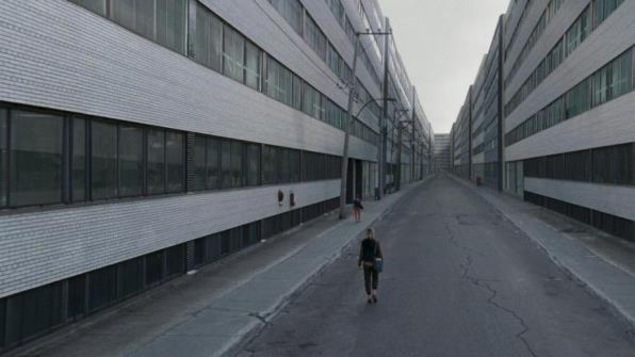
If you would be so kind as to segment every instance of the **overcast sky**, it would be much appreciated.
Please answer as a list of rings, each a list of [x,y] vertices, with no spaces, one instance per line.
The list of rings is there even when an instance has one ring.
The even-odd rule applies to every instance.
[[[415,86],[421,102],[435,133],[448,133],[466,96],[469,85],[473,84],[478,68],[490,45],[499,16],[506,11],[509,0],[378,0],[384,13],[390,20],[396,44],[411,81]]]

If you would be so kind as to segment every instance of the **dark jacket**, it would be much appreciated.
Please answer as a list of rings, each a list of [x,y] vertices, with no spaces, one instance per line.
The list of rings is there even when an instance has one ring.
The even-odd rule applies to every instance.
[[[364,262],[370,263],[374,263],[375,258],[379,258],[383,259],[380,243],[376,240],[368,238],[366,238],[361,242],[358,263],[360,265]]]
[[[356,198],[355,198],[353,202],[353,207],[359,209],[364,209],[363,205],[362,204],[360,199]]]

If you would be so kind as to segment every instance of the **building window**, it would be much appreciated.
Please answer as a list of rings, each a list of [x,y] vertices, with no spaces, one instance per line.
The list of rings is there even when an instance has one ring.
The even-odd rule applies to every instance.
[[[326,60],[326,52],[327,42],[326,37],[315,22],[308,14],[305,18],[305,30],[304,34],[305,40],[314,51],[324,60]]]
[[[103,199],[116,197],[118,193],[117,188],[117,127],[116,125],[94,120],[92,123],[91,138],[92,148],[91,152],[92,160],[92,199]]]
[[[303,8],[299,0],[268,0],[278,12],[291,26],[298,34],[302,35],[303,12]]]
[[[196,14],[196,37],[194,41],[195,45],[194,54],[194,59],[205,66],[215,70],[221,73],[222,57],[223,24],[221,20],[210,12],[205,6],[198,4]]]
[[[633,90],[633,56],[632,51],[629,50],[609,65],[609,74],[611,72],[608,97],[609,95],[609,101]]]
[[[243,155],[243,144],[238,141],[232,141],[231,144],[231,187],[240,187],[242,184],[242,171],[243,165],[242,161]]]
[[[193,187],[191,187],[191,190],[204,190],[206,187],[206,138],[201,135],[197,135],[193,138],[195,139],[193,156],[194,166],[194,176]]]
[[[220,188],[220,143],[218,139],[208,137],[206,151],[207,149],[206,176],[206,185],[208,189],[216,189]]]
[[[183,192],[184,188],[183,186],[184,176],[184,143],[183,134],[175,132],[168,131],[166,135],[166,150],[167,172],[167,191],[170,193],[176,193]]]
[[[246,149],[247,155],[247,175],[246,184],[250,186],[260,185],[260,166],[261,168],[260,159],[260,150],[261,146],[257,144],[249,144]]]
[[[8,121],[7,110],[4,109],[0,109],[0,207],[5,207],[7,204],[7,190],[8,178],[7,176],[9,171],[7,167],[8,161],[8,145],[7,141],[8,131]]]
[[[71,159],[72,173],[72,202],[78,202],[85,201],[87,197],[87,154],[86,135],[87,131],[85,119],[77,118],[72,118],[72,155]]]
[[[224,74],[229,77],[242,83],[244,82],[244,76],[245,44],[245,40],[242,35],[228,26],[225,26],[224,31]]]
[[[11,122],[11,151],[11,184],[9,197],[11,206],[20,206],[57,203],[62,202],[62,179],[63,135],[64,121],[62,117],[43,113],[20,111],[13,111]]]
[[[232,180],[231,153],[231,142],[226,139],[221,141],[220,147],[221,149],[221,153],[220,158],[221,168],[222,188],[227,188],[232,187]]]
[[[120,196],[139,196],[142,194],[143,180],[143,140],[142,129],[139,127],[121,125],[119,133],[119,149],[118,153],[119,189]]]
[[[271,57],[268,57],[267,66],[267,95],[281,102],[290,106],[294,106],[294,74]]]
[[[261,63],[262,51],[251,42],[247,41],[245,49],[245,84],[253,89],[260,90],[260,79]]]
[[[117,298],[117,266],[110,266],[88,273],[88,279],[89,285],[88,290],[89,292],[88,307],[89,312],[93,312],[109,305],[115,302]]]
[[[147,135],[147,190],[148,194],[160,194],[165,193],[166,166],[165,157],[165,133],[163,130],[149,129]]]
[[[112,9],[111,18],[120,25],[134,32],[163,46],[171,49],[180,53],[185,53],[186,24],[187,20],[187,0],[110,0]]]

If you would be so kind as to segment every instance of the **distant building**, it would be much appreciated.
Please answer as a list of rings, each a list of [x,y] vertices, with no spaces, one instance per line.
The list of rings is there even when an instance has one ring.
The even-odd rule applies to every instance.
[[[525,200],[551,209],[627,240],[635,241],[635,109],[635,48],[635,28],[632,20],[635,16],[635,2],[622,0],[544,1],[519,0],[511,2],[508,11],[499,21],[491,46],[452,130],[453,171],[463,178],[482,181]]]
[[[448,171],[451,169],[450,148],[450,134],[435,134],[434,137],[435,144],[434,147],[434,158],[435,166],[437,171]]]

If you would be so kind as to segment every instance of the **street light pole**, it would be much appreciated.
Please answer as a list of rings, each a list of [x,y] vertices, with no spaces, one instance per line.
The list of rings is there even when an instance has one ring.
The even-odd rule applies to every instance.
[[[378,199],[382,198],[384,194],[385,184],[385,171],[387,147],[387,118],[388,112],[387,103],[388,105],[387,99],[389,96],[389,88],[388,84],[389,72],[389,37],[386,37],[384,43],[384,66],[382,96],[384,100],[382,107],[382,116],[380,119],[380,123],[379,127],[380,131],[380,144],[378,148],[379,152],[378,169],[378,184],[379,188]],[[391,31],[390,26],[389,19],[385,16],[385,28],[388,33]]]
[[[343,125],[344,135],[344,146],[342,158],[341,173],[340,202],[339,219],[345,219],[346,192],[348,175],[348,156],[350,136],[349,130],[350,124],[353,120],[352,111],[354,101],[357,91],[357,79],[356,75],[357,61],[360,43],[360,35],[391,35],[391,32],[373,32],[369,30],[368,32],[357,32],[355,42],[354,55],[352,69],[352,83],[349,95],[347,111],[347,115]],[[386,98],[384,98],[384,102],[386,102]],[[360,110],[364,108],[366,104]]]
[[[396,166],[397,166],[395,174],[395,187],[397,191],[400,190],[401,184],[401,158],[402,150],[403,124],[407,124],[409,122],[405,121],[403,122],[399,121],[399,116],[396,119],[398,133],[397,146],[397,162]],[[402,115],[408,113],[409,110],[405,109],[403,110],[398,110],[395,112],[400,112]]]
[[[346,119],[344,125],[344,135],[345,133],[342,161],[340,197],[339,203],[340,207],[339,214],[339,219],[344,219],[345,217],[346,194],[348,170],[348,155],[350,135],[349,130],[350,123],[352,122],[352,109],[357,89],[357,80],[356,75],[357,59],[359,48],[359,40],[360,42],[359,34],[356,35],[352,71],[352,80],[353,82],[349,94]]]

